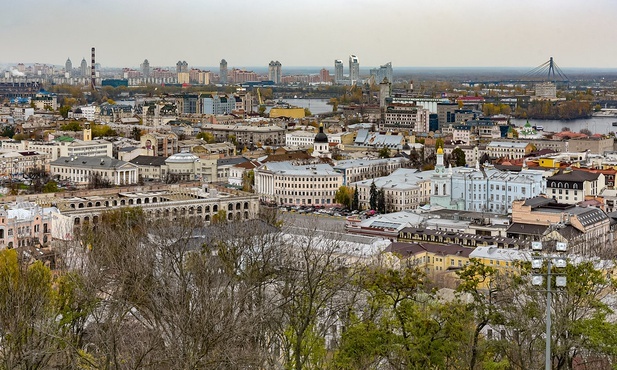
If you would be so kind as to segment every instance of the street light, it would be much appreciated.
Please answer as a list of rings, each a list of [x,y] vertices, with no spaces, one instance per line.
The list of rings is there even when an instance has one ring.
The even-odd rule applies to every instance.
[[[553,266],[561,269],[566,267],[568,261],[561,255],[551,254],[551,251],[547,251],[548,253],[541,255],[534,255],[531,262],[534,273],[531,279],[532,285],[537,286],[541,286],[544,281],[544,277],[546,277],[546,290],[547,294],[546,313],[546,336],[545,341],[546,345],[545,352],[545,370],[551,370],[551,304],[552,294],[551,290],[552,280],[552,270]],[[566,286],[567,282],[567,278],[562,274],[556,274],[555,286],[562,288]],[[555,252],[567,252],[567,243],[563,242],[555,242]],[[532,242],[532,250],[538,252],[543,252],[543,242]],[[541,273],[540,269],[543,267],[545,260],[547,264],[546,273]]]

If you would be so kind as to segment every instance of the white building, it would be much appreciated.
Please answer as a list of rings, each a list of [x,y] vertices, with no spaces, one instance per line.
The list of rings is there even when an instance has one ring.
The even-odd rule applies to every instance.
[[[69,181],[77,185],[89,185],[95,177],[99,177],[103,181],[107,181],[113,185],[123,185],[136,184],[138,180],[138,166],[131,163],[118,160],[110,157],[101,156],[99,157],[61,157],[50,163],[50,172],[52,176],[56,176],[60,181]]]
[[[370,189],[374,183],[377,190],[383,190],[385,194],[386,212],[396,212],[409,209],[415,209],[424,204],[428,204],[430,200],[431,184],[431,172],[419,172],[415,169],[410,169],[400,168],[387,176],[355,182],[348,185],[358,190],[358,200],[362,209],[370,209]]]
[[[443,151],[440,147],[437,152],[437,162],[432,179],[432,186],[431,205],[441,206],[448,209],[497,213],[504,214],[510,212],[512,201],[534,197],[545,192],[545,183],[542,176],[544,171],[523,170],[519,172],[502,171],[492,168],[481,168],[478,163],[475,168],[458,167],[445,169],[443,158]]]
[[[606,186],[605,181],[605,175],[601,173],[594,173],[586,171],[568,169],[560,170],[552,176],[546,178],[547,196],[554,199],[560,203],[575,204],[585,200],[585,196],[599,196]]]
[[[336,204],[335,199],[336,192],[343,183],[343,176],[335,171],[329,164],[295,165],[291,162],[273,162],[262,165],[254,170],[255,178],[254,190],[259,196],[263,200],[285,205],[311,205],[328,206]]]
[[[286,146],[292,147],[309,148],[313,146],[316,133],[312,132],[300,130],[295,131],[291,131],[285,134],[285,140]]]
[[[487,154],[492,158],[498,158],[519,159],[530,153],[531,153],[533,147],[531,143],[527,142],[519,142],[497,141],[492,141],[487,145],[486,150]]]
[[[371,179],[377,177],[381,177],[389,175],[397,169],[405,167],[409,162],[406,158],[400,157],[394,158],[370,159],[362,159],[346,160],[340,161],[334,166],[334,170],[342,174],[343,174],[343,185],[345,185],[366,179]]]

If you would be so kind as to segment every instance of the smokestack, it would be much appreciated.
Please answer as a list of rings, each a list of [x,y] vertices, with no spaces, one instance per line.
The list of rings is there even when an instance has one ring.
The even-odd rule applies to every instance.
[[[95,49],[96,48],[92,47],[91,52],[91,88],[94,89],[95,89],[96,81],[95,62]]]

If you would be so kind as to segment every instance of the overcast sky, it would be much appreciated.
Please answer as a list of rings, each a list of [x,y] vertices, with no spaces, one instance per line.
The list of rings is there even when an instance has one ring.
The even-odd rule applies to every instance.
[[[535,67],[553,57],[560,67],[588,67],[617,68],[617,0],[267,0],[139,0],[3,0],[0,9],[0,63],[35,62],[63,65],[68,56],[76,67],[84,56],[89,63],[90,47],[97,47],[97,61],[104,67],[137,67],[146,57],[152,66],[172,66],[179,60],[186,60],[190,66],[216,66],[223,57],[230,67],[266,66],[270,60],[279,60],[283,66],[315,66],[332,68],[334,59],[343,59],[346,65],[350,54],[358,55],[361,67],[376,66],[391,61],[393,66],[452,67],[488,66]]]

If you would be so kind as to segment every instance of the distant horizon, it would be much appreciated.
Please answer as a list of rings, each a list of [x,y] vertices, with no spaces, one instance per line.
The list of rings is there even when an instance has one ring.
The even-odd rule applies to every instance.
[[[400,66],[392,65],[394,71],[402,69],[405,70],[417,69],[428,70],[528,70],[530,71],[539,66],[458,66],[454,65],[450,66]],[[568,67],[558,66],[562,71],[582,71],[586,70],[601,71],[617,71],[617,67],[582,67],[574,66]],[[288,65],[282,64],[282,70],[289,69],[295,70],[298,69],[315,69],[317,72],[323,68],[330,70],[334,70],[334,66],[304,65]],[[6,62],[0,61],[0,65],[7,68],[14,67],[21,63],[25,65],[31,65],[40,64],[53,66],[64,67],[64,64],[37,62]],[[232,65],[228,63],[228,69],[234,68],[252,70],[268,70],[267,64],[261,65]],[[141,66],[109,66],[101,64],[101,68],[106,69],[116,69],[129,68],[139,70]],[[218,70],[220,66],[191,65],[189,62],[189,68],[193,68],[214,70]],[[175,65],[158,65],[150,64],[150,68],[175,68]],[[360,70],[367,71],[374,68],[379,68],[381,65],[369,66],[360,65]],[[80,66],[74,63],[74,69]],[[345,64],[345,70],[349,69]]]

